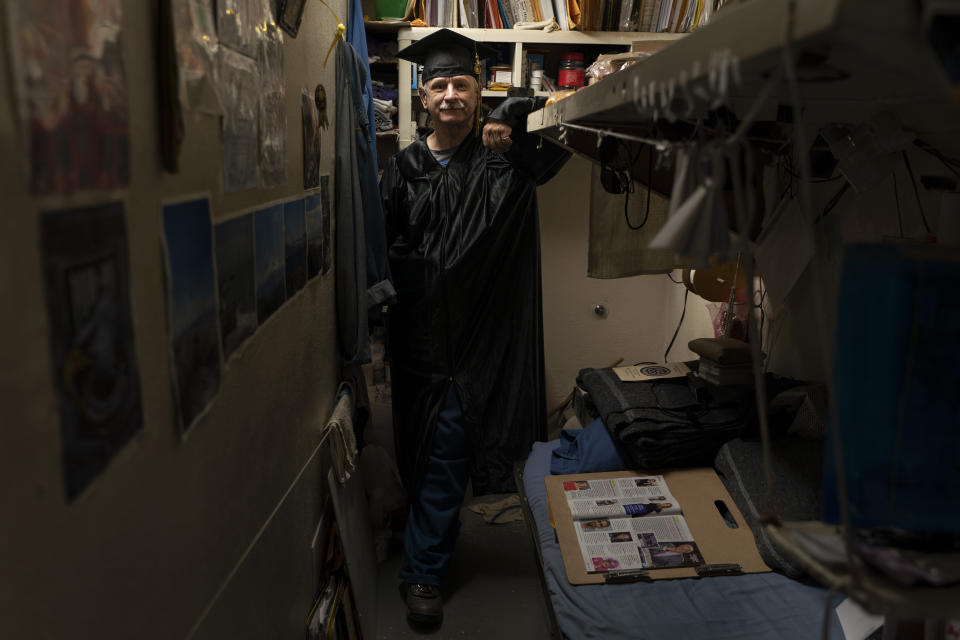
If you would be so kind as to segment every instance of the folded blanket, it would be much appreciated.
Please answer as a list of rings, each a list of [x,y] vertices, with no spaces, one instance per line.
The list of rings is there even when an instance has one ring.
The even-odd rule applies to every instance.
[[[719,399],[708,397],[700,400],[684,378],[643,382],[621,382],[611,368],[582,370],[577,383],[586,390],[622,456],[636,469],[659,469],[694,466],[710,466],[719,448],[740,433],[750,408],[749,395],[737,395]]]

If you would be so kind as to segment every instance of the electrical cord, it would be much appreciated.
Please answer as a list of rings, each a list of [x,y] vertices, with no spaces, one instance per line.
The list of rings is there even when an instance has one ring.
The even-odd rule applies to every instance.
[[[859,578],[853,556],[853,535],[848,498],[847,480],[842,439],[836,399],[831,392],[828,396],[828,409],[833,427],[830,434],[836,472],[837,492],[847,566],[856,584]],[[785,42],[782,48],[783,60],[786,71],[791,106],[796,119],[794,130],[795,145],[798,149],[805,138],[800,88],[793,51],[795,26],[798,0],[788,0],[788,22]],[[822,296],[814,295],[813,300],[816,320],[813,324],[815,338],[821,349],[821,353],[829,353],[828,344],[827,316]],[[800,180],[800,205],[806,219],[812,223],[813,215],[812,201],[809,185],[805,180]],[[761,414],[761,438],[763,442],[765,466],[770,465],[769,432]],[[811,262],[815,282],[828,282],[822,261],[815,257]],[[808,178],[810,173],[809,156],[800,156],[801,177]],[[827,387],[832,391],[836,389],[833,369],[827,366],[825,371]],[[819,232],[824,233],[822,225]]]
[[[956,167],[960,167],[960,160],[950,158],[924,141],[918,139],[914,141],[915,146],[939,160],[944,166],[956,176],[960,179],[960,170]]]
[[[837,206],[850,187],[850,183],[845,183],[831,198],[826,205],[823,211],[814,221],[815,224],[824,218]]]
[[[681,316],[672,338],[671,339],[664,354],[663,362],[668,362],[668,355],[676,339],[685,317],[685,313],[689,291],[689,289],[685,289]]]
[[[900,238],[904,238],[902,213],[899,198],[896,171],[893,174],[893,187],[897,212],[899,235]]]
[[[910,177],[911,184],[913,188],[922,222],[927,233],[931,233],[931,229],[926,219],[919,193],[914,176],[911,164],[908,155],[904,149],[901,153]]]
[[[675,284],[681,285],[684,283],[681,281],[675,280],[670,272],[669,272],[665,274],[667,275],[667,277]]]
[[[628,177],[628,185],[625,190],[624,211],[624,217],[628,228],[635,231],[643,228],[646,224],[649,218],[652,188],[653,152],[653,146],[648,144],[649,153],[647,182],[646,189],[647,193],[645,210],[642,221],[638,225],[634,225],[630,222],[628,207],[629,195],[632,190],[632,180]],[[631,159],[631,168],[633,165],[633,159]]]

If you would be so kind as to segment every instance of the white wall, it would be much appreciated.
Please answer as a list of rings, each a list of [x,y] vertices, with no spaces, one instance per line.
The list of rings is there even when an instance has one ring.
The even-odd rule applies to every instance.
[[[574,156],[556,177],[538,189],[542,243],[544,336],[548,411],[558,405],[574,386],[578,370],[587,367],[606,367],[622,357],[624,364],[646,361],[660,362],[680,318],[685,289],[664,275],[647,275],[616,279],[587,278],[589,223],[589,189],[590,161]],[[670,354],[670,361],[694,359],[686,344],[693,338],[714,336],[704,299],[690,293],[684,321]],[[594,314],[596,304],[602,304],[608,312],[602,317]],[[679,280],[679,271],[673,277]]]

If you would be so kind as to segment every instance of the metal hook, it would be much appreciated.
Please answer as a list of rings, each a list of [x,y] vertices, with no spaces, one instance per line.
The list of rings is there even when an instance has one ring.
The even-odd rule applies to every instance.
[[[682,108],[673,111],[683,117],[687,117],[691,116],[694,110],[694,100],[689,88],[687,75],[685,70],[682,70],[679,75],[680,99],[682,103]],[[671,104],[675,104],[673,101]]]

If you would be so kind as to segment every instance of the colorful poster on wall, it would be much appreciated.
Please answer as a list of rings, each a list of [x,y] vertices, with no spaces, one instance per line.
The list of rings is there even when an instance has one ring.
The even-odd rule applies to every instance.
[[[225,191],[230,192],[258,187],[258,123],[260,90],[258,69],[255,60],[221,46],[219,53],[219,91],[225,111],[222,120],[222,151],[223,187]]]
[[[59,408],[65,488],[68,500],[73,500],[109,463],[113,457],[143,426],[140,385],[130,305],[128,251],[123,206],[118,202],[98,206],[44,214],[41,220],[41,236],[53,377]]]
[[[319,183],[319,166],[321,149],[320,140],[320,132],[318,126],[318,118],[314,95],[304,88],[301,92],[301,107],[303,142],[303,179],[304,189],[309,189],[317,187]]]
[[[284,202],[284,227],[286,284],[287,298],[291,297],[305,285],[307,278],[307,262],[306,239],[305,210],[303,198]]]
[[[253,223],[253,215],[248,213],[215,224],[215,237],[221,343],[225,362],[257,328]]]
[[[218,318],[214,274],[212,229],[209,202],[206,197],[163,206],[163,226],[167,263],[168,324],[170,333],[173,385],[181,431],[185,433],[210,404],[219,390],[220,376],[220,360]]]
[[[310,194],[304,198],[307,240],[307,275],[310,280],[320,274],[323,264],[323,214],[321,193],[317,191]]]
[[[331,222],[333,214],[330,195],[330,178],[329,174],[321,175],[320,186],[320,191],[323,209],[322,221],[323,263],[322,273],[325,274],[330,270],[332,259],[331,228]]]
[[[130,175],[128,97],[121,52],[122,8],[120,0],[7,0],[7,13],[13,74],[28,153],[30,191],[35,194],[66,194],[83,189],[107,189],[128,185]]]
[[[260,38],[260,74],[262,85],[259,103],[259,130],[261,179],[264,187],[281,186],[286,180],[286,125],[284,61],[283,52],[283,34],[271,18],[264,26],[264,37]],[[264,10],[269,12],[269,6]]]
[[[255,239],[257,310],[258,323],[262,325],[286,300],[284,258],[283,205],[278,203],[255,212]]]

